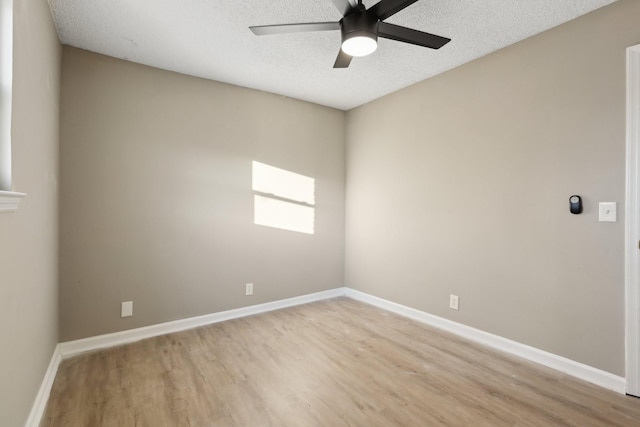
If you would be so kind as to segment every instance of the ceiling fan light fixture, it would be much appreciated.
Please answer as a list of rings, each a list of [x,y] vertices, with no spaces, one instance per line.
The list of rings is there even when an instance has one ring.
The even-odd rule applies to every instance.
[[[377,40],[369,36],[356,36],[351,37],[344,40],[342,44],[342,48],[343,52],[351,56],[355,57],[359,57],[366,56],[374,52],[377,48]]]
[[[341,29],[342,43],[341,48],[344,53],[353,57],[360,57],[368,55],[374,52],[377,48],[378,20],[376,16],[370,13],[352,13],[345,16],[341,21]]]

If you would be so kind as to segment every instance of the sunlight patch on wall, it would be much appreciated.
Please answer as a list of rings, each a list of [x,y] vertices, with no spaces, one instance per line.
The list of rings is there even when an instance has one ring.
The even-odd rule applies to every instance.
[[[305,203],[311,205],[315,205],[315,179],[282,169],[258,162],[253,161],[253,190],[267,194],[272,194],[279,197]]]
[[[315,179],[279,168],[258,162],[252,161],[252,187],[254,191],[261,194],[254,195],[254,224],[309,234],[314,234],[315,211]]]
[[[276,199],[255,195],[254,198],[254,224],[311,234],[314,234],[314,208],[296,204]]]

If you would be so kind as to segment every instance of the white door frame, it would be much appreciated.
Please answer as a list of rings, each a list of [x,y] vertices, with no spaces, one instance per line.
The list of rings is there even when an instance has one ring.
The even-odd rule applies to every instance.
[[[625,246],[625,298],[626,346],[625,362],[626,393],[640,397],[640,245],[640,174],[640,45],[627,48],[627,95],[626,168]]]

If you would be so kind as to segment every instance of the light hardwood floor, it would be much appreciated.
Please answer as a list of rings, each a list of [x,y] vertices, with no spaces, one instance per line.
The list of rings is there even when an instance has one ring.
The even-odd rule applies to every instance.
[[[150,426],[223,426],[228,427],[297,426],[581,426],[640,426],[640,399],[620,395],[523,360],[477,345],[430,327],[346,298],[338,298],[212,325],[64,360],[59,368],[42,426]]]

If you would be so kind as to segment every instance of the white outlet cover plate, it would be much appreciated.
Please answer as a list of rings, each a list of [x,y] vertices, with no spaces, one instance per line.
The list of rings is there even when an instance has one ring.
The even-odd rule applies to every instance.
[[[450,295],[450,308],[454,310],[458,310],[459,308],[459,297],[455,295]]]
[[[617,202],[599,202],[599,222],[617,222]]]
[[[122,302],[121,311],[121,317],[130,317],[132,316],[133,308],[133,303],[132,301],[128,301],[126,302]]]

